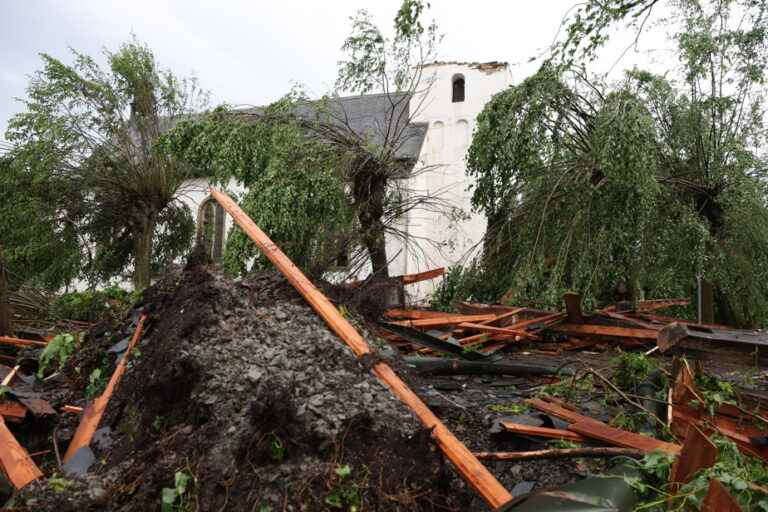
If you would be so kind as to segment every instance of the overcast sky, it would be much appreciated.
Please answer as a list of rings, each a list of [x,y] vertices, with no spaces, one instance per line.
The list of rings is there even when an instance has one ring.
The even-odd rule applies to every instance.
[[[23,107],[15,98],[23,97],[29,75],[41,67],[39,53],[44,52],[70,63],[69,46],[91,55],[98,55],[103,47],[114,50],[133,33],[152,48],[159,63],[181,76],[196,75],[203,88],[211,91],[213,103],[262,105],[280,97],[296,82],[303,84],[311,95],[317,96],[329,91],[335,79],[337,63],[341,56],[340,47],[350,28],[349,17],[362,8],[369,10],[382,27],[390,28],[400,0],[327,0],[322,2],[309,0],[193,1],[100,0],[82,1],[4,0],[0,18],[0,141],[11,116]],[[498,60],[509,61],[514,79],[518,80],[533,72],[533,65],[525,62],[551,43],[565,14],[577,0],[432,0],[432,14],[445,37],[440,47],[440,60],[485,61]]]

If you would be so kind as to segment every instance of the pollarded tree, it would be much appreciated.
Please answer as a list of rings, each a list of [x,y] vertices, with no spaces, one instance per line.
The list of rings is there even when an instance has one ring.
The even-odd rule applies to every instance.
[[[94,250],[93,259],[84,263],[79,270],[93,280],[106,279],[132,265],[134,288],[142,289],[149,285],[153,266],[166,263],[183,254],[192,240],[193,221],[187,208],[177,201],[180,187],[192,171],[155,149],[155,141],[164,129],[178,119],[202,108],[206,99],[193,80],[180,80],[169,71],[159,69],[149,48],[133,40],[114,53],[104,51],[109,67],[103,70],[93,58],[73,51],[74,63],[69,65],[43,53],[44,67],[31,78],[24,110],[10,121],[7,137],[15,146],[10,154],[15,175],[32,181],[48,192],[48,222],[77,231],[82,251]]]

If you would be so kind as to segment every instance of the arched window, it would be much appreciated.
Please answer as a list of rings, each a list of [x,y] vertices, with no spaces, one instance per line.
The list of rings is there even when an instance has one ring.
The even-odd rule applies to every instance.
[[[464,76],[459,74],[454,76],[452,80],[452,102],[463,102],[465,99],[465,80]]]
[[[225,212],[222,206],[212,198],[208,197],[200,206],[198,211],[197,234],[198,243],[204,247],[208,256],[214,261],[220,261],[222,257],[223,251],[225,220]]]

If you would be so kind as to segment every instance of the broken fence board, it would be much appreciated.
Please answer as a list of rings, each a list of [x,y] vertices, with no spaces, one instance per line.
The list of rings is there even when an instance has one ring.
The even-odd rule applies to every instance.
[[[11,483],[19,490],[31,482],[43,476],[40,470],[23,447],[18,442],[8,428],[0,415],[0,464]]]
[[[498,481],[434,414],[426,405],[391,368],[386,362],[381,361],[372,366],[371,370],[392,392],[412,410],[426,428],[432,430],[432,435],[441,449],[469,485],[493,508],[497,508],[512,500],[512,496]],[[228,212],[243,230],[282,273],[332,329],[353,351],[358,357],[371,353],[371,349],[359,333],[349,322],[298,268],[240,208],[234,201],[225,194],[212,187],[210,193]]]
[[[457,325],[466,322],[474,322],[492,320],[496,318],[496,315],[486,314],[488,315],[445,315],[441,317],[437,317],[412,320],[405,320],[390,322],[392,324],[415,328],[434,327],[453,325]]]
[[[399,278],[403,284],[411,284],[419,282],[436,278],[441,276],[445,273],[445,269],[442,267],[431,270],[419,273],[399,276]]]
[[[128,359],[133,349],[140,339],[147,316],[142,315],[126,351],[118,363],[105,389],[99,397],[85,407],[76,431],[63,458],[66,464],[80,449],[89,445],[110,400],[126,369]]]
[[[13,418],[22,419],[26,416],[27,408],[23,405],[17,402],[11,401],[6,401],[1,403],[0,404],[0,415],[6,418]]]
[[[10,345],[24,347],[46,347],[48,343],[11,337],[4,336],[0,336],[0,344]]]
[[[655,341],[657,340],[657,330],[633,328],[585,324],[573,324],[568,323],[551,326],[546,329],[557,332],[561,332],[577,336],[580,335],[591,335],[622,338],[630,338],[645,339]]]
[[[523,330],[506,328],[502,327],[497,327],[470,322],[458,323],[458,327],[466,329],[481,331],[494,334],[499,334],[539,339],[539,337],[534,334],[527,332]]]
[[[610,444],[642,450],[648,453],[658,450],[675,455],[680,453],[681,449],[680,445],[669,443],[650,437],[616,428],[594,420],[582,421],[569,425],[568,429],[584,436],[599,440]]]
[[[516,434],[567,440],[575,442],[585,442],[586,438],[579,434],[567,430],[527,425],[506,421],[502,421],[501,424],[507,432],[515,433]]]
[[[549,402],[539,399],[528,399],[525,403],[536,409],[571,423],[576,423],[584,421],[590,421],[600,423],[599,421],[583,415],[575,411],[569,409],[559,404]]]

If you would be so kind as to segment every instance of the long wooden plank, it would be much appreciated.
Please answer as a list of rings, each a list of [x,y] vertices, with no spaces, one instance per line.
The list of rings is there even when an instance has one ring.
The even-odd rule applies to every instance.
[[[582,421],[569,425],[568,429],[584,436],[599,440],[608,443],[620,446],[642,450],[649,453],[657,450],[676,455],[680,453],[681,449],[680,445],[664,442],[651,437],[638,434],[613,427],[597,421],[592,420],[590,421]]]
[[[0,336],[0,344],[4,344],[9,345],[25,347],[46,347],[48,343],[11,337],[4,336]]]
[[[399,318],[413,320],[431,318],[439,318],[447,316],[445,312],[413,309],[390,309],[385,312],[385,316],[388,318]]]
[[[511,501],[512,496],[498,481],[434,414],[414,392],[400,379],[386,362],[381,361],[372,366],[372,372],[402,401],[411,409],[425,427],[430,430],[438,445],[469,485],[475,489],[491,508],[496,508]],[[211,187],[210,193],[228,212],[235,221],[325,321],[334,332],[347,344],[358,357],[372,352],[367,343],[358,332],[296,266],[240,208],[230,197]]]
[[[516,434],[567,440],[575,442],[586,442],[586,437],[571,431],[553,428],[541,427],[521,424],[508,421],[502,421],[501,424],[507,432],[515,433]]]
[[[443,275],[445,273],[445,269],[442,267],[427,271],[414,274],[404,275],[399,277],[404,284],[411,284],[419,282],[436,278]]]
[[[142,315],[126,351],[112,375],[105,389],[99,397],[87,405],[83,412],[80,422],[63,459],[65,463],[69,461],[79,449],[89,445],[93,436],[96,431],[110,399],[121,379],[126,369],[129,357],[133,349],[140,339],[147,316]]]
[[[559,404],[544,401],[540,399],[530,399],[525,401],[527,404],[536,409],[571,423],[575,423],[589,421],[600,423],[598,420],[582,415]]]
[[[26,416],[27,408],[23,405],[17,402],[9,401],[5,401],[0,403],[0,415],[6,418],[13,418],[22,419]]]
[[[522,330],[498,327],[471,322],[464,322],[457,325],[460,328],[475,330],[496,334],[502,334],[514,336],[518,336],[537,339],[539,337],[534,334]]]
[[[417,328],[433,327],[453,325],[457,325],[466,322],[476,322],[496,319],[496,315],[489,314],[485,315],[446,315],[441,317],[427,318],[415,320],[405,320],[389,322],[393,324]]]
[[[19,490],[31,482],[43,476],[43,474],[28,454],[26,450],[21,446],[7,427],[1,415],[0,418],[0,464],[11,483]]]
[[[548,330],[575,335],[594,335],[610,337],[631,338],[646,339],[656,341],[658,333],[656,330],[636,328],[583,324],[570,324],[566,323],[548,327]]]

